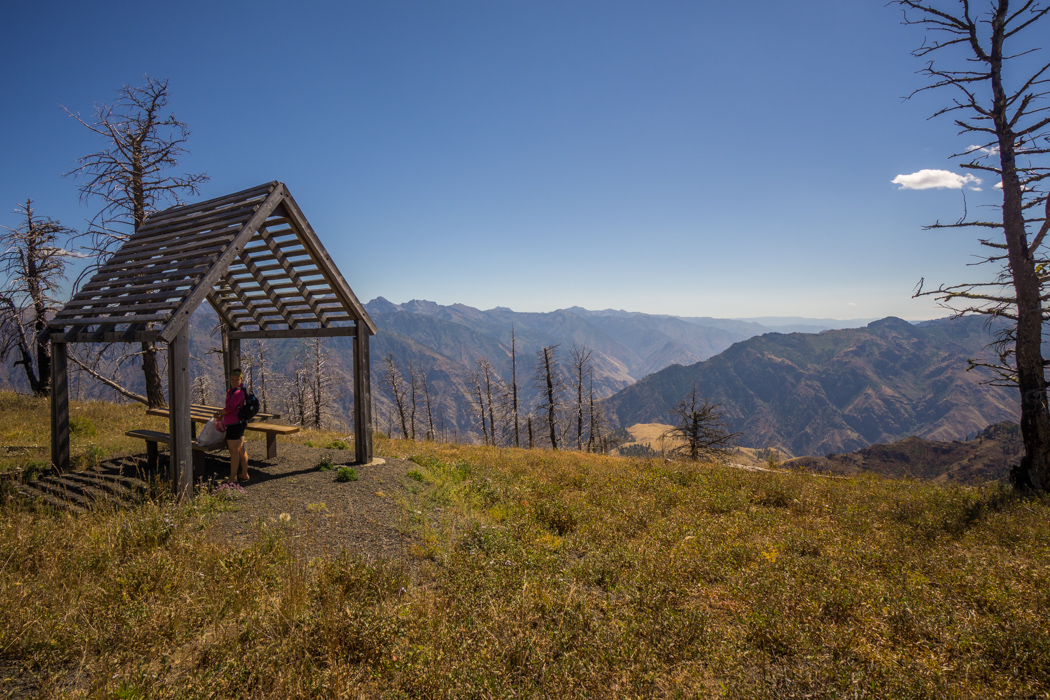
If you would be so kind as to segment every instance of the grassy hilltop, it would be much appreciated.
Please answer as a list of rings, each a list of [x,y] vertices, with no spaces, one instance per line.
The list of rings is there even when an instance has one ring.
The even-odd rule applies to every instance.
[[[752,473],[730,468],[558,452],[443,445],[379,439],[376,452],[388,458],[409,458],[400,522],[412,542],[398,558],[372,561],[351,557],[307,560],[295,555],[297,539],[309,536],[297,517],[260,523],[256,543],[240,550],[209,539],[210,514],[234,504],[206,495],[187,503],[151,502],[129,511],[67,515],[7,502],[0,514],[0,691],[14,687],[47,697],[187,698],[430,697],[725,697],[921,698],[1046,697],[1050,688],[1050,501],[1019,498],[999,487],[963,488],[864,477],[826,478],[795,472]],[[4,424],[46,425],[46,403],[28,400],[15,416],[5,396]],[[128,410],[127,424],[105,422],[105,432],[139,426],[139,410]],[[110,450],[99,419],[96,445]]]

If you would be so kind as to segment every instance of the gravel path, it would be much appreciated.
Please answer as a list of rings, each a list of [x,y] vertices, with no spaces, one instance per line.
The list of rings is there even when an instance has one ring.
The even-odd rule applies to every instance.
[[[272,460],[256,460],[250,456],[254,443],[248,443],[250,481],[243,483],[244,493],[235,498],[230,511],[218,513],[209,530],[212,535],[238,546],[249,544],[264,528],[290,528],[296,548],[311,556],[337,553],[343,549],[370,557],[403,557],[409,546],[410,536],[402,534],[398,521],[402,509],[398,501],[405,496],[405,474],[415,465],[400,459],[378,459],[368,466],[352,465],[359,475],[358,481],[336,482],[338,467],[354,462],[353,451],[314,448],[290,443],[280,443],[277,457]],[[207,466],[222,475],[228,475],[228,462],[210,457]],[[330,471],[318,471],[317,467],[327,456],[336,467]]]

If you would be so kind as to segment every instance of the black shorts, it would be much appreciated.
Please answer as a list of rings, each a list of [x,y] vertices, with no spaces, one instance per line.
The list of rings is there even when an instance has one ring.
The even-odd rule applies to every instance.
[[[226,426],[225,431],[225,438],[227,441],[232,440],[238,440],[243,438],[247,424],[246,422],[241,422]]]

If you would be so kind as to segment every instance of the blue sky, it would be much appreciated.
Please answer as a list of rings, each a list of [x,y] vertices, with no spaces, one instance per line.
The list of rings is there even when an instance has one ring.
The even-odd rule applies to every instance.
[[[927,169],[964,173],[948,156],[970,145],[946,119],[926,119],[948,95],[901,99],[923,83],[911,52],[923,36],[879,0],[808,0],[804,2],[481,1],[189,2],[6,3],[1,11],[0,84],[6,103],[0,119],[0,225],[17,226],[14,206],[31,196],[39,213],[80,228],[97,207],[78,201],[78,181],[62,175],[102,144],[59,107],[90,117],[95,102],[111,102],[120,84],[141,84],[143,74],[170,79],[171,109],[192,131],[182,171],[209,173],[201,199],[276,179],[285,181],[359,297],[545,311],[574,305],[693,316],[932,317],[945,315],[931,300],[909,298],[920,276],[933,283],[973,279],[966,265],[979,250],[970,231],[921,231],[924,224],[958,219],[965,194],[971,212],[999,195],[988,181],[979,189],[903,189],[892,180]]]

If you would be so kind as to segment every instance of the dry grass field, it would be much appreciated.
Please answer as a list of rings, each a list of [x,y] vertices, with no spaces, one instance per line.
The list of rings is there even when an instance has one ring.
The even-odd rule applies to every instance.
[[[231,546],[208,536],[216,515],[238,503],[210,492],[179,504],[162,498],[128,510],[71,515],[9,501],[0,513],[0,697],[137,698],[300,698],[333,697],[445,698],[706,697],[749,698],[1039,698],[1050,693],[1050,501],[1019,497],[1000,487],[958,488],[870,478],[820,479],[801,473],[753,472],[711,465],[379,439],[379,455],[411,460],[396,521],[413,543],[397,556],[376,559],[347,554],[312,559],[298,555],[298,540],[311,535],[296,519],[260,519],[256,536],[247,546]],[[31,426],[46,418],[46,404],[39,414],[19,418]],[[302,441],[332,438],[306,433]]]

